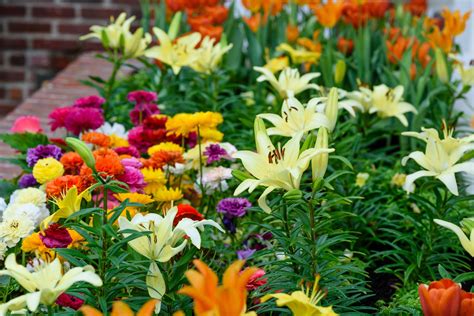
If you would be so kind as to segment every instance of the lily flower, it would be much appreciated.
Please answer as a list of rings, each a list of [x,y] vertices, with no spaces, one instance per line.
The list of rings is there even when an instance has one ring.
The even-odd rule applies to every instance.
[[[245,261],[236,261],[227,268],[223,276],[223,284],[218,286],[218,276],[205,263],[199,260],[194,260],[193,262],[198,271],[192,270],[188,270],[185,274],[190,284],[179,290],[178,293],[186,295],[190,297],[194,300],[194,314],[198,316],[211,315],[242,316],[257,315],[253,312],[246,313],[246,301],[248,293],[246,287],[248,282],[258,269],[252,267],[241,271]]]
[[[154,58],[170,66],[172,69],[175,75],[179,73],[182,67],[192,65],[200,57],[196,52],[196,47],[201,40],[201,34],[196,32],[181,37],[174,41],[170,37],[166,32],[154,26],[153,31],[159,41],[160,45],[151,48],[145,51],[145,57]]]
[[[198,57],[196,61],[190,65],[195,71],[203,73],[209,74],[214,71],[221,62],[224,55],[231,49],[233,45],[231,44],[225,46],[220,43],[215,43],[216,39],[206,36],[202,41],[198,49],[196,49],[196,54],[198,54]]]
[[[459,172],[467,172],[472,174],[474,171],[474,162],[468,162],[457,163],[466,152],[474,149],[474,134],[460,139],[452,138],[453,131],[443,127],[444,139],[439,138],[438,132],[434,129],[422,129],[423,133],[411,132],[405,132],[401,135],[419,138],[427,143],[425,153],[418,151],[413,152],[402,159],[402,165],[405,165],[410,158],[416,161],[424,170],[416,172],[407,176],[404,188],[409,191],[413,184],[418,178],[431,176],[436,178],[443,182],[452,194],[458,195],[458,189],[455,174]]]
[[[134,316],[135,314],[130,308],[127,304],[121,301],[114,301],[112,304],[112,310],[110,316]],[[136,316],[150,316],[154,315],[155,304],[156,305],[158,301],[153,299],[145,303],[136,314]],[[80,308],[80,312],[82,312],[84,316],[104,316],[101,312],[94,308],[86,305]]]
[[[266,201],[266,197],[273,191],[277,189],[282,189],[288,191],[295,189],[299,189],[301,179],[304,172],[307,169],[312,158],[320,154],[333,152],[335,149],[318,149],[314,148],[308,149],[300,153],[300,142],[303,135],[301,132],[292,137],[282,148],[280,146],[276,147],[271,142],[262,119],[257,117],[254,124],[256,148],[257,152],[247,151],[238,151],[234,156],[241,160],[244,167],[255,178],[244,180],[235,190],[234,195],[238,195],[247,190],[251,193],[259,186],[267,187],[258,200],[258,205],[266,212],[272,212]]]
[[[301,132],[305,133],[321,127],[329,128],[329,123],[328,119],[324,114],[316,112],[316,103],[308,104],[305,108],[295,97],[291,97],[284,100],[281,110],[281,116],[270,113],[260,114],[257,116],[272,123],[275,126],[267,129],[268,135],[279,135],[287,137],[292,137]]]
[[[408,112],[412,112],[416,114],[417,112],[416,108],[412,105],[406,102],[402,102],[402,98],[404,90],[403,86],[398,86],[392,89],[383,84],[374,87],[372,94],[372,106],[369,111],[369,113],[377,113],[380,117],[384,118],[391,117],[396,117],[404,126],[408,126],[408,122],[404,114]]]
[[[89,202],[91,199],[91,195],[88,189],[86,189],[79,194],[76,186],[72,186],[61,198],[55,200],[54,202],[57,206],[58,210],[43,220],[40,226],[42,229],[46,229],[51,222],[56,222],[62,218],[67,218],[76,212],[80,210],[81,206],[82,200]]]
[[[462,229],[458,226],[449,222],[438,219],[434,219],[434,222],[439,225],[449,229],[455,233],[458,237],[463,247],[471,256],[472,257],[474,257],[474,229],[470,229],[469,239],[466,235]]]
[[[457,69],[460,75],[461,79],[462,82],[464,86],[470,86],[474,85],[474,67],[470,66],[472,67],[464,68],[464,67],[462,63],[460,63],[459,65],[458,63]]]
[[[151,233],[134,239],[128,242],[130,247],[140,254],[151,260],[151,262],[146,279],[146,283],[148,287],[148,292],[151,298],[160,300],[166,291],[166,285],[162,274],[156,262],[167,262],[174,256],[183,250],[188,241],[183,237],[188,236],[192,244],[199,249],[201,245],[201,237],[198,229],[202,229],[206,225],[210,225],[224,232],[222,228],[215,222],[211,220],[207,220],[195,221],[188,218],[183,218],[173,229],[173,223],[178,211],[178,207],[173,207],[167,211],[165,217],[152,213],[146,215],[138,214],[133,217],[131,221],[124,217],[119,217],[119,226],[125,239],[129,236],[131,231]],[[155,311],[158,313],[162,304],[159,301],[156,305]]]
[[[445,316],[468,315],[468,314],[459,313],[462,291],[460,285],[449,279],[440,279],[442,280],[431,282],[428,286],[424,284],[420,284],[418,289],[419,296],[424,316],[434,316],[441,315]]]
[[[318,306],[319,303],[325,295],[325,293],[319,290],[318,284],[320,279],[320,275],[317,275],[311,291],[309,287],[305,288],[303,285],[300,291],[296,291],[290,294],[283,293],[267,294],[261,298],[262,303],[272,298],[277,298],[276,302],[277,306],[287,306],[292,311],[293,315],[322,316],[337,316],[338,314],[334,312],[331,306],[327,307]]]
[[[0,305],[0,315],[6,315],[8,310],[17,311],[24,309],[26,307],[33,312],[37,310],[39,305],[42,304],[50,306],[54,304],[57,298],[74,284],[78,282],[86,282],[94,286],[98,287],[102,286],[102,281],[91,266],[77,267],[71,269],[63,274],[63,270],[61,262],[57,259],[49,263],[43,262],[34,267],[34,271],[32,272],[24,266],[17,264],[15,254],[10,254],[5,261],[5,270],[0,270],[0,276],[9,276],[13,278],[29,293],[15,298],[10,301]]]
[[[274,74],[268,69],[264,67],[254,67],[254,70],[263,74],[257,78],[258,82],[268,81],[271,85],[279,94],[283,98],[288,98],[293,97],[298,94],[308,89],[319,89],[318,85],[310,82],[311,80],[320,76],[320,73],[308,73],[302,76],[301,77],[298,70],[287,67],[281,71],[277,80]]]
[[[300,44],[307,44],[307,41],[303,41],[298,40],[298,49],[293,48],[292,46],[287,43],[282,43],[277,47],[277,51],[282,51],[288,53],[291,59],[294,64],[301,64],[306,62],[310,64],[316,64],[319,60],[321,55],[321,51],[315,51],[307,49],[305,46]],[[318,48],[317,46],[314,47]],[[305,45],[308,46],[310,45]]]

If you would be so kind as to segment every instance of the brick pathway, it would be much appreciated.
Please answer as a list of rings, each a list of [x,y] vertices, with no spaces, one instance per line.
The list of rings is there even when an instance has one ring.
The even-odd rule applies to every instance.
[[[72,104],[74,100],[80,97],[90,95],[97,94],[96,90],[80,83],[80,80],[87,79],[90,75],[108,78],[112,70],[111,64],[103,60],[94,57],[95,53],[85,53],[77,59],[61,72],[51,81],[44,84],[43,87],[36,92],[13,111],[0,121],[0,133],[8,132],[16,118],[23,115],[35,115],[39,117],[43,128],[48,135],[52,135],[49,129],[48,120],[48,114],[55,108]],[[15,166],[3,163],[0,163],[0,179],[16,177],[21,170]],[[0,142],[0,157],[6,157],[15,155],[14,151],[6,145]],[[130,71],[124,70],[122,74]]]

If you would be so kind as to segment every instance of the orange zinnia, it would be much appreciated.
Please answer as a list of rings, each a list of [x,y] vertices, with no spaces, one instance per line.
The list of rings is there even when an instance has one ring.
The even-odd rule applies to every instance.
[[[60,159],[60,161],[64,168],[66,176],[67,175],[75,175],[79,174],[80,169],[83,163],[83,161],[79,154],[75,152],[66,152]]]
[[[110,314],[112,316],[150,316],[154,314],[155,305],[157,304],[158,300],[154,300],[152,299],[143,305],[140,309],[136,314],[133,312],[127,304],[121,301],[116,301],[112,303],[112,310]],[[80,308],[80,310],[84,316],[102,316],[103,314],[99,310],[87,305]]]
[[[102,133],[96,132],[88,132],[83,134],[81,138],[84,142],[92,144],[98,147],[109,147],[111,143],[111,141],[110,137]]]
[[[78,193],[84,191],[85,187],[82,177],[77,175],[65,175],[57,178],[47,183],[45,191],[46,191],[48,197],[58,198],[65,194],[68,190],[74,186],[76,186]]]
[[[155,152],[154,152],[150,158],[147,162],[144,163],[145,167],[152,167],[156,169],[164,167],[166,165],[175,166],[176,163],[184,163],[184,159],[181,152],[177,151],[164,151],[160,150]]]
[[[319,22],[324,26],[329,28],[333,28],[337,23],[339,21],[344,9],[345,5],[343,0],[328,0],[327,4],[309,5],[315,14]]]
[[[239,316],[246,311],[246,307],[247,291],[246,286],[249,280],[258,269],[256,268],[248,268],[240,272],[244,264],[244,261],[237,261],[230,265],[224,273],[222,285],[218,286],[218,276],[205,263],[199,260],[194,260],[193,262],[198,271],[194,270],[188,270],[185,274],[191,285],[185,286],[177,292],[191,297],[194,301],[194,312],[196,316],[205,315],[216,315]]]

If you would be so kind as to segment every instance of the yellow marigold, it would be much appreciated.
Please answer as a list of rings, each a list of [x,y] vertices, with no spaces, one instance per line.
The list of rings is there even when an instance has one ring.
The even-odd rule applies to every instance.
[[[406,178],[407,175],[405,174],[396,173],[392,178],[391,180],[391,184],[396,186],[401,187],[404,185]]]
[[[172,151],[179,152],[180,154],[184,153],[184,148],[174,143],[170,142],[164,142],[153,146],[149,148],[147,152],[150,156],[154,155],[152,154],[159,151],[166,151],[164,152]]]
[[[221,114],[216,112],[197,112],[192,114],[186,113],[182,113],[178,114],[173,117],[168,119],[166,123],[166,128],[169,134],[175,134],[178,136],[182,135],[186,137],[192,132],[196,132],[199,126],[199,129],[206,128],[215,128],[223,122],[223,118]]]
[[[154,192],[154,198],[156,201],[163,202],[169,202],[176,201],[182,198],[183,196],[181,189],[177,188],[170,188],[162,187],[160,188]]]
[[[110,137],[102,133],[91,131],[93,132],[88,132],[83,134],[81,138],[84,142],[92,144],[98,147],[109,147],[111,143],[111,141]]]
[[[33,175],[37,182],[41,184],[51,181],[63,175],[64,171],[63,165],[57,160],[51,157],[41,159],[34,165],[33,170]]]
[[[31,252],[35,253],[35,255],[40,257],[44,260],[49,262],[50,261],[54,258],[56,257],[55,251],[46,247],[40,238],[39,233],[34,233],[29,236],[23,239],[21,248],[23,252]]]
[[[125,139],[116,135],[117,134],[111,134],[110,136],[109,134],[110,141],[110,145],[112,148],[121,147],[128,147],[129,145],[129,144],[128,140]]]
[[[163,171],[161,169],[145,168],[140,170],[144,177],[144,180],[147,184],[144,189],[145,193],[150,194],[151,194],[161,187],[165,185],[166,181],[165,175]]]
[[[145,205],[153,202],[153,200],[149,195],[137,193],[129,192],[131,193],[119,193],[114,196],[121,202],[126,201],[124,200],[128,199],[130,203],[138,203],[143,204]],[[130,207],[127,207],[122,211],[121,216],[127,216],[127,212],[131,216],[133,217],[138,211],[138,207],[134,207],[128,206]],[[112,213],[109,215],[112,216]]]
[[[202,143],[211,142],[218,142],[222,141],[224,134],[217,130],[218,129],[208,128],[202,128],[204,129],[200,129],[200,133],[201,141]]]

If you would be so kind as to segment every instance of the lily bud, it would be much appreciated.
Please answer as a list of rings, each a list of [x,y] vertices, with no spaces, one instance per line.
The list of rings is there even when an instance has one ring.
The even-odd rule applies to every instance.
[[[170,26],[168,31],[168,35],[171,40],[174,40],[177,36],[179,32],[181,20],[182,18],[182,13],[183,12],[179,11],[173,16],[172,22],[171,20]]]
[[[323,178],[327,169],[328,164],[329,154],[327,153],[322,153],[317,155],[313,158],[311,162],[312,166],[312,177],[313,181],[319,180]],[[318,131],[315,147],[317,149],[328,149],[328,133],[327,128],[321,127]]]
[[[337,88],[332,87],[329,93],[325,110],[325,114],[329,121],[329,132],[333,131],[337,122],[338,114],[338,92]]]
[[[445,58],[442,52],[438,47],[435,51],[436,72],[438,77],[439,78],[441,82],[446,83],[449,81],[449,75],[447,66]]]
[[[232,176],[238,180],[242,182],[243,181],[247,179],[251,179],[252,177],[252,176],[245,172],[238,170],[232,170]]]
[[[262,119],[258,117],[256,117],[254,122],[254,126],[255,140],[257,152],[261,153],[265,151],[271,150],[273,146],[271,141],[267,133],[265,125]]]
[[[283,197],[286,200],[297,200],[301,199],[303,195],[301,191],[298,189],[292,189],[284,194]]]
[[[86,165],[94,171],[95,171],[95,159],[92,152],[88,146],[82,141],[76,138],[72,137],[67,137],[65,140],[69,147],[70,147],[76,152],[77,152],[82,159]]]
[[[335,84],[339,85],[344,79],[346,72],[346,64],[344,60],[341,59],[336,63],[335,67],[334,78]]]
[[[460,223],[462,228],[467,234],[471,234],[471,230],[472,232],[474,229],[474,217],[469,217],[471,218],[464,218]]]

